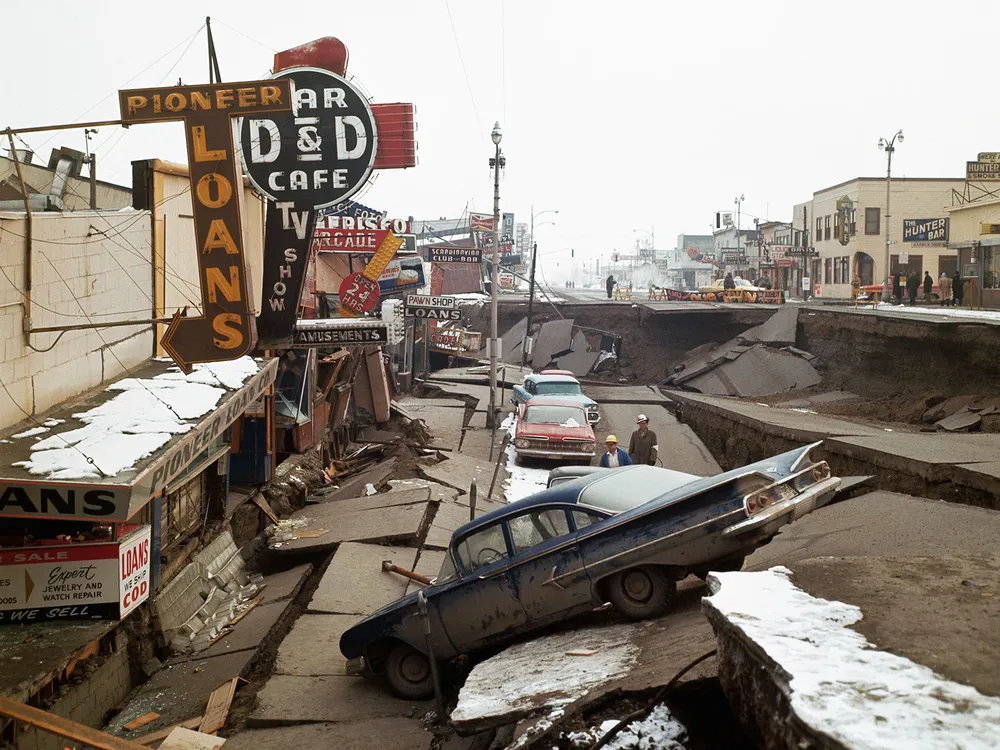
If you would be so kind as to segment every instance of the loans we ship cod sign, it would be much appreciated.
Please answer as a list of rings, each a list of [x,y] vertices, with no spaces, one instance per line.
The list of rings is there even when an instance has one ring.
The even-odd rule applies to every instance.
[[[69,545],[62,547],[33,547],[0,551],[0,623],[25,623],[60,620],[122,619],[150,597],[150,526],[144,526],[118,543]]]

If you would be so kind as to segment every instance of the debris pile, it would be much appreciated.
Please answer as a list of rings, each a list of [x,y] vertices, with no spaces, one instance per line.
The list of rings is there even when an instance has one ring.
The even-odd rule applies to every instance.
[[[606,336],[608,343],[602,342],[601,351],[593,351],[583,331],[574,325],[574,319],[557,319],[534,325],[530,333],[534,343],[529,362],[536,371],[550,367],[569,371],[579,378],[595,370],[598,363],[613,358],[611,336]],[[523,318],[502,335],[503,362],[520,364],[522,359],[524,338],[528,334],[527,319]]]
[[[939,397],[931,397],[927,402],[928,407],[922,417],[922,422],[934,426],[935,430],[951,432],[966,431],[1000,432],[1000,398],[986,398],[976,395],[962,395],[946,399]]]
[[[819,372],[820,361],[812,354],[795,347],[798,313],[798,308],[787,306],[781,308],[764,323],[721,345],[706,344],[690,351],[688,356],[662,384],[712,395],[748,397],[760,397],[815,386],[823,380]]]

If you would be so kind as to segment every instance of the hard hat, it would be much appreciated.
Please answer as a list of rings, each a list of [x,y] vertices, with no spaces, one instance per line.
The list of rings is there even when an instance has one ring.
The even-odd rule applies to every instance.
[[[637,424],[643,422],[649,422],[648,417],[644,414],[639,414],[637,418]]]
[[[608,435],[605,441],[605,443],[613,443],[617,444],[618,442],[616,436],[612,434],[613,435]]]

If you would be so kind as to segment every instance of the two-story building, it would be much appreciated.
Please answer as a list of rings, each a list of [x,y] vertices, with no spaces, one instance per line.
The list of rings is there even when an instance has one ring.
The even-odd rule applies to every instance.
[[[672,288],[691,290],[711,284],[715,277],[716,267],[712,262],[695,260],[700,257],[715,261],[715,243],[713,235],[678,234],[676,247],[667,254],[666,263],[666,284]]]
[[[922,278],[926,270],[936,279],[943,272],[954,273],[957,261],[954,250],[948,247],[946,225],[939,222],[947,217],[946,208],[951,206],[953,190],[961,190],[965,181],[959,178],[892,178],[888,205],[885,178],[859,177],[815,192],[811,201],[795,206],[796,218],[806,212],[812,234],[811,243],[818,255],[809,262],[814,295],[822,299],[849,299],[852,295],[852,280],[864,285],[882,283],[887,275],[898,271],[904,276],[915,273]],[[838,201],[848,198],[853,207],[847,215],[847,232],[842,232]],[[886,263],[886,226],[889,222],[888,267]],[[887,204],[892,216],[887,218]]]

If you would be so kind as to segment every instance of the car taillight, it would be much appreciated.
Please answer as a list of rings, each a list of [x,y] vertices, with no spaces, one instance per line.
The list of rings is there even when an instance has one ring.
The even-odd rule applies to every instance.
[[[796,477],[794,481],[794,485],[797,490],[801,491],[814,484],[823,481],[831,476],[831,471],[829,465],[825,462],[820,462]]]
[[[747,497],[746,506],[747,511],[751,514],[766,509],[766,508],[787,498],[795,496],[796,492],[789,484],[781,484],[768,487],[753,493]]]

